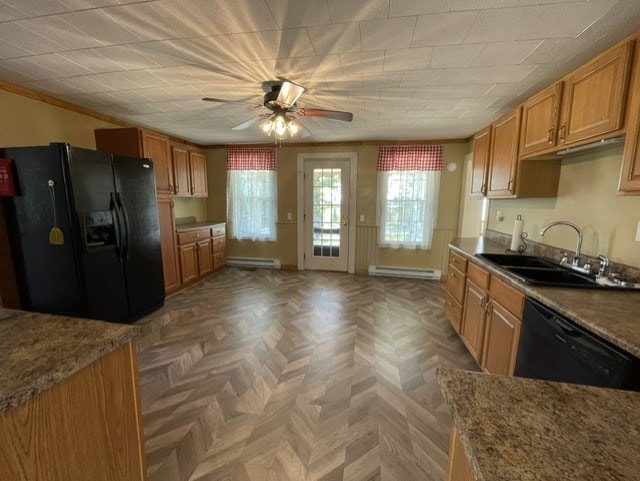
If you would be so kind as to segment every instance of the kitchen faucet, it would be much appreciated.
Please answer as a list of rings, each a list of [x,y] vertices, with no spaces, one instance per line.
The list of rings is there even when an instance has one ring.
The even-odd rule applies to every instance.
[[[564,255],[560,263],[562,265],[583,273],[591,274],[591,266],[589,262],[580,268],[579,263],[583,238],[583,232],[578,226],[573,223],[566,221],[557,221],[550,223],[541,229],[540,234],[542,237],[550,227],[558,225],[565,225],[573,228],[578,233],[578,240],[574,257],[570,265],[566,255]]]

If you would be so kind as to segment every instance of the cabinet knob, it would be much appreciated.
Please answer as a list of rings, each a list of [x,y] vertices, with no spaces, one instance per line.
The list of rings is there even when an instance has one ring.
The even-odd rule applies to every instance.
[[[484,195],[486,195],[486,185],[484,182],[481,186],[481,193]]]
[[[548,140],[550,145],[554,144],[553,143],[555,128],[552,127],[548,132]]]
[[[513,193],[513,180],[511,180],[513,179],[509,180],[508,184],[507,189],[510,193]]]

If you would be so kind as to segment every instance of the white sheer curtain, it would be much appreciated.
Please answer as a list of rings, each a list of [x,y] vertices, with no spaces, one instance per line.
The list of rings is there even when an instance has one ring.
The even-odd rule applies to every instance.
[[[432,243],[433,231],[436,223],[440,180],[440,171],[410,170],[378,171],[378,187],[379,245],[383,247],[408,248],[418,248],[429,249]]]
[[[440,180],[440,173],[443,167],[444,150],[442,145],[396,145],[392,146],[380,146],[378,152],[378,160],[376,168],[378,172],[378,209],[379,245],[383,247],[430,249],[432,242],[433,232],[436,222]]]
[[[229,236],[236,239],[268,240],[272,241],[276,239],[276,170],[228,170],[227,200]]]

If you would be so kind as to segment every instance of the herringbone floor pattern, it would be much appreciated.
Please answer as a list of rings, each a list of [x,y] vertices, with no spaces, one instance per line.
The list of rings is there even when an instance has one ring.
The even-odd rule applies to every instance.
[[[145,331],[140,343],[139,361],[149,481],[339,481],[344,480],[423,481],[444,480],[449,442],[450,417],[435,381],[435,368],[441,364],[469,369],[478,369],[447,322],[443,310],[443,285],[432,281],[363,277],[334,273],[230,269],[167,300],[164,308],[139,322]]]

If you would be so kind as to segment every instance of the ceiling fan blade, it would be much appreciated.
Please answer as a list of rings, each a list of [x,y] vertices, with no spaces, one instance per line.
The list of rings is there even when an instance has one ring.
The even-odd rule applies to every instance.
[[[312,135],[310,131],[304,126],[301,123],[301,135],[300,135],[302,138],[309,137]]]
[[[313,117],[319,117],[348,122],[351,122],[353,118],[353,114],[351,112],[347,112],[330,110],[321,109],[305,108],[299,108],[296,113],[304,116]]]
[[[243,130],[253,125],[259,121],[265,118],[270,116],[272,114],[262,114],[255,117],[245,121],[233,127],[232,126],[232,130],[237,130],[235,131]]]
[[[238,103],[243,104],[250,105],[256,108],[262,108],[262,105],[244,101],[239,100],[235,100],[223,99],[206,97],[201,99],[203,101],[221,103]]]
[[[277,101],[276,99],[277,104],[286,109],[291,108],[302,94],[305,90],[305,88],[299,85],[286,81],[284,81],[281,86],[278,96]]]

